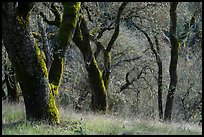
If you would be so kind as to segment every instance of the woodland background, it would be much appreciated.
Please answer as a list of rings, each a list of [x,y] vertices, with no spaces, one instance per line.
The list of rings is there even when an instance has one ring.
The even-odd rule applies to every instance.
[[[163,120],[163,113],[160,117],[158,106],[158,59],[155,55],[159,56],[162,69],[162,84],[161,88],[162,94],[161,99],[164,113],[170,81],[169,67],[171,58],[170,25],[170,2],[128,2],[121,13],[119,25],[119,32],[117,37],[111,48],[111,64],[106,72],[107,67],[104,61],[104,57],[102,49],[97,56],[98,67],[103,72],[110,73],[108,84],[107,95],[108,109],[107,113],[111,115],[126,118],[158,119]],[[178,76],[177,85],[174,96],[171,121],[178,122],[185,122],[202,123],[202,2],[178,2],[176,13],[177,13],[176,36],[179,44],[178,51],[177,76]],[[93,90],[92,85],[89,80],[89,74],[86,67],[87,63],[84,55],[72,39],[65,54],[64,69],[58,95],[56,97],[56,102],[57,106],[80,113],[87,112],[92,112],[92,96]],[[117,27],[117,19],[122,2],[83,2],[81,5],[81,10],[79,14],[85,19],[90,37],[90,46],[95,55],[98,49],[97,42],[107,47]],[[36,2],[30,13],[29,31],[33,33],[34,37],[38,44],[38,47],[52,58],[54,54],[54,47],[57,42],[57,38],[59,27],[55,24],[50,24],[50,21],[56,20],[56,15],[52,6],[57,7],[59,13],[63,15],[63,7],[61,3],[43,2]],[[15,73],[15,67],[13,68],[7,52],[4,45],[4,39],[2,39],[2,101],[10,103],[24,103],[23,95]],[[91,40],[91,36],[98,37],[97,41]],[[47,45],[46,52],[45,50],[43,45]],[[38,33],[41,34],[39,39]],[[102,34],[99,39],[100,32]],[[2,107],[6,106],[4,103]]]

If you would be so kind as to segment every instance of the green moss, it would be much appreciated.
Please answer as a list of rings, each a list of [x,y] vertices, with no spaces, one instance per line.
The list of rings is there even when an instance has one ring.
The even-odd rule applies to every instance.
[[[94,70],[95,67],[96,70],[92,72],[96,72],[94,74],[96,75],[93,75],[97,78],[99,79],[95,81],[99,82],[99,85],[102,85],[100,87],[103,89],[105,89],[104,82],[103,84],[102,80],[103,82],[102,73],[98,66],[95,58],[93,58],[93,66],[92,66]],[[102,93],[106,94],[105,90],[103,90],[104,92]]]
[[[24,19],[20,16],[18,16],[20,15],[16,16],[16,19],[19,24],[26,29],[28,29],[30,21],[29,23],[29,20],[30,16],[27,16],[26,19]]]
[[[34,38],[39,39],[43,36],[39,33],[37,32],[31,32],[34,37]]]
[[[78,13],[80,9],[81,5],[81,2],[75,2],[71,3],[69,2],[65,2],[63,3],[64,9],[64,14],[65,16],[76,17],[77,18],[78,17]]]
[[[36,52],[35,50],[37,57],[37,59],[39,64],[36,65],[38,70],[42,70],[44,74],[46,77],[47,79],[48,77],[48,72],[45,61],[46,60],[45,56],[37,45],[38,44],[34,44],[35,48]]]
[[[89,78],[91,79],[92,88],[93,86],[94,98],[95,102],[92,102],[96,104],[91,104],[95,107],[93,108],[100,111],[101,110],[105,113],[107,113],[108,108],[107,95],[107,91],[105,87],[105,85],[103,79],[102,73],[98,66],[96,61],[94,57],[90,65],[90,68],[88,70],[89,74]]]
[[[48,109],[49,116],[50,120],[51,123],[55,124],[57,121],[57,124],[60,124],[60,114],[55,101],[55,97],[52,93],[51,91],[49,94]]]
[[[59,59],[61,58],[55,58],[55,60],[53,62],[52,66],[50,70],[49,76],[49,80],[51,81],[49,85],[50,89],[49,100],[48,105],[48,109],[50,116],[50,121],[53,123],[57,122],[58,125],[60,122],[60,114],[58,109],[56,105],[55,98],[58,94],[58,90],[60,86],[62,78],[63,71],[64,67],[64,60],[63,58]]]
[[[61,22],[57,38],[58,40],[59,47],[63,49],[72,39],[72,35],[77,23],[78,18],[78,14],[80,7],[81,3],[79,2],[77,2],[74,4],[73,5],[67,2],[65,2],[64,4],[63,2],[64,10],[63,17]]]

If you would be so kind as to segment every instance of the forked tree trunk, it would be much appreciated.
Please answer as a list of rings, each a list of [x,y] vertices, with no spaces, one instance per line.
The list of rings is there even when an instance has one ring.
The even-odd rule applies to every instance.
[[[26,112],[26,118],[29,120],[36,120],[49,119],[49,114],[56,113],[55,111],[49,112],[48,110],[49,96],[48,75],[47,70],[45,66],[45,63],[41,55],[41,52],[34,43],[34,40],[27,29],[28,26],[26,21],[15,13],[14,3],[3,3],[2,18],[2,30],[3,30],[2,34],[4,42],[5,47],[7,51],[9,58],[16,72],[18,80],[22,90],[25,104]]]
[[[78,48],[79,48],[83,55],[85,64],[86,64],[86,68],[88,72],[89,79],[93,90],[92,97],[92,107],[94,111],[102,111],[106,113],[108,109],[107,93],[109,82],[111,70],[111,49],[119,34],[120,17],[121,17],[122,12],[126,6],[128,2],[123,2],[119,8],[116,21],[115,24],[115,30],[107,47],[103,52],[104,52],[104,68],[103,72],[99,69],[95,54],[93,52],[90,45],[90,36],[85,19],[82,17],[78,22],[78,23],[73,40]]]
[[[60,124],[60,116],[55,100],[55,96],[57,95],[61,80],[63,69],[63,58],[66,51],[67,46],[71,41],[73,32],[76,25],[77,20],[78,16],[78,12],[80,8],[80,3],[64,3],[64,15],[60,27],[58,35],[58,42],[57,51],[61,51],[60,56],[56,56],[56,53],[54,53],[55,57],[54,62],[51,67],[50,77],[48,77],[48,71],[46,66],[45,59],[41,51],[37,45],[35,45],[33,36],[29,32],[28,28],[29,24],[29,9],[25,9],[26,13],[22,13],[24,10],[17,13],[15,11],[15,3],[3,3],[2,18],[3,41],[13,66],[14,66],[17,76],[19,82],[23,93],[26,111],[26,118],[29,120],[47,120],[52,123]],[[53,70],[55,71],[57,75],[53,74]],[[24,4],[30,4],[28,3],[21,3]],[[50,78],[50,84],[48,78]],[[29,5],[25,7],[30,7]]]
[[[101,70],[99,68],[95,58],[92,51],[90,44],[89,34],[85,19],[81,18],[81,19],[78,23],[73,40],[82,53],[84,58],[84,60],[88,74],[89,80],[93,90],[91,104],[92,102],[92,107],[93,111],[102,111],[105,113],[107,112],[108,108],[107,95],[107,91],[104,84],[103,77]]]

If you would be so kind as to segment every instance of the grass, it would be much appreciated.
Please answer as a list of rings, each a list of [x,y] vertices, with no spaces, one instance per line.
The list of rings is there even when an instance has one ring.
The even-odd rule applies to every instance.
[[[88,113],[77,113],[72,110],[68,109],[60,108],[61,118],[61,122],[60,126],[53,126],[46,124],[42,122],[31,122],[25,121],[25,113],[23,104],[14,104],[2,103],[2,134],[5,135],[119,135],[123,134],[144,135],[202,135],[202,127],[195,124],[189,124],[187,123],[183,124],[177,123],[164,123],[153,120],[132,118],[128,118],[118,117],[111,115],[105,115]]]

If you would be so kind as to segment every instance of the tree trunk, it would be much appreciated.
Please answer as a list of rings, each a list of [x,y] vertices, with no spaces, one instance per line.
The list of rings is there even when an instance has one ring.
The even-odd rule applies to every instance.
[[[111,70],[111,49],[119,34],[120,17],[121,17],[122,12],[126,6],[128,2],[123,2],[119,8],[116,21],[115,24],[115,30],[107,47],[104,51],[104,66],[103,75],[102,73],[98,66],[96,59],[96,57],[99,51],[94,54],[93,53],[90,44],[90,36],[85,19],[82,17],[78,23],[73,40],[82,53],[84,57],[84,61],[86,65],[86,68],[88,72],[89,79],[93,89],[92,98],[92,107],[94,111],[98,110],[102,110],[105,114],[107,112],[108,108],[107,95],[107,91],[109,83],[110,76]]]
[[[163,113],[162,98],[162,64],[161,60],[157,62],[158,68],[158,105],[159,115],[159,119],[163,119]]]
[[[101,110],[105,113],[106,113],[108,108],[107,95],[107,91],[105,87],[105,85],[103,79],[102,73],[98,67],[97,63],[94,57],[93,58],[90,64],[90,66],[86,69],[88,70],[88,74],[90,81],[91,84],[93,89],[92,103],[92,107],[94,111]]]
[[[18,103],[19,99],[20,91],[18,90],[20,90],[18,86],[18,84],[15,73],[12,67],[11,66],[10,70],[5,70],[8,72],[6,73],[5,74],[5,81],[7,89],[8,96],[7,94],[8,100],[9,102]],[[5,66],[7,66],[6,63]]]
[[[92,51],[90,44],[89,34],[85,19],[81,18],[76,28],[75,34],[73,40],[78,48],[79,48],[83,55],[86,68],[88,72],[88,76],[93,90],[92,97],[92,109],[95,111],[102,111],[105,113],[106,113],[108,108],[107,95],[107,91],[105,87],[101,70],[99,68],[95,58]],[[81,24],[80,22],[81,20]]]
[[[52,123],[60,124],[60,115],[55,101],[55,97],[58,93],[58,89],[61,82],[64,64],[64,57],[67,48],[72,39],[73,34],[76,24],[78,17],[78,12],[80,8],[80,2],[63,3],[64,9],[63,17],[60,26],[58,36],[58,44],[54,51],[54,60],[50,69],[49,78],[48,75],[48,71],[46,66],[45,59],[39,47],[35,45],[33,37],[30,34],[28,29],[29,23],[29,13],[32,7],[30,3],[19,3],[18,13],[15,13],[14,3],[3,3],[3,19],[2,23],[3,29],[3,37],[4,43],[10,59],[15,68],[18,79],[23,93],[26,110],[26,115],[27,119],[42,120],[47,120]],[[22,5],[27,4],[29,5]]]
[[[158,75],[157,79],[158,91],[158,107],[159,115],[159,119],[163,119],[163,113],[162,98],[162,61],[160,57],[160,51],[158,43],[158,40],[156,36],[155,35],[155,39],[156,49],[158,50],[155,50],[153,43],[147,32],[143,30],[134,23],[134,26],[140,31],[144,34],[148,41],[150,45],[150,48],[155,56],[158,68]]]
[[[111,52],[106,49],[105,51],[104,49],[104,66],[103,75],[103,79],[105,86],[106,90],[108,90],[110,76],[111,70]]]
[[[25,104],[26,112],[26,116],[27,120],[47,120],[55,123],[59,123],[59,116],[58,118],[59,113],[57,108],[55,104],[55,100],[50,99],[50,89],[48,81],[48,75],[47,68],[40,50],[37,45],[34,44],[34,39],[30,34],[28,30],[29,16],[24,14],[23,18],[14,11],[16,11],[15,7],[15,3],[10,3],[6,2],[8,3],[3,3],[2,10],[2,35],[4,42],[4,44],[10,60],[16,72],[17,78],[19,82],[23,95]]]
[[[173,105],[174,95],[176,89],[177,81],[177,71],[178,53],[178,49],[179,45],[176,36],[176,27],[177,17],[176,10],[178,2],[171,2],[170,5],[170,33],[171,51],[171,58],[169,70],[170,74],[170,83],[168,92],[167,96],[165,112],[164,116],[164,120],[167,121],[171,121],[171,117]]]
[[[162,67],[162,61],[160,57],[160,50],[158,40],[156,36],[155,37],[155,41],[157,52],[157,54],[155,54],[156,59],[158,68],[158,82],[157,80],[158,86],[158,103],[159,119],[162,120],[163,118],[163,107],[162,103],[163,105],[162,100],[162,90],[163,92],[162,87],[163,85],[162,80],[163,76],[162,78],[162,70],[163,72]]]
[[[68,3],[63,3],[64,9],[63,16],[58,33],[57,40],[57,44],[54,50],[54,56],[53,54],[54,59],[51,65],[51,67],[49,73],[49,79],[50,85],[52,89],[55,96],[58,95],[58,90],[61,84],[63,72],[64,70],[64,58],[70,43],[72,41],[73,33],[75,29],[77,23],[78,17],[78,13],[80,9],[80,2],[66,2]],[[70,20],[67,20],[68,19]]]

